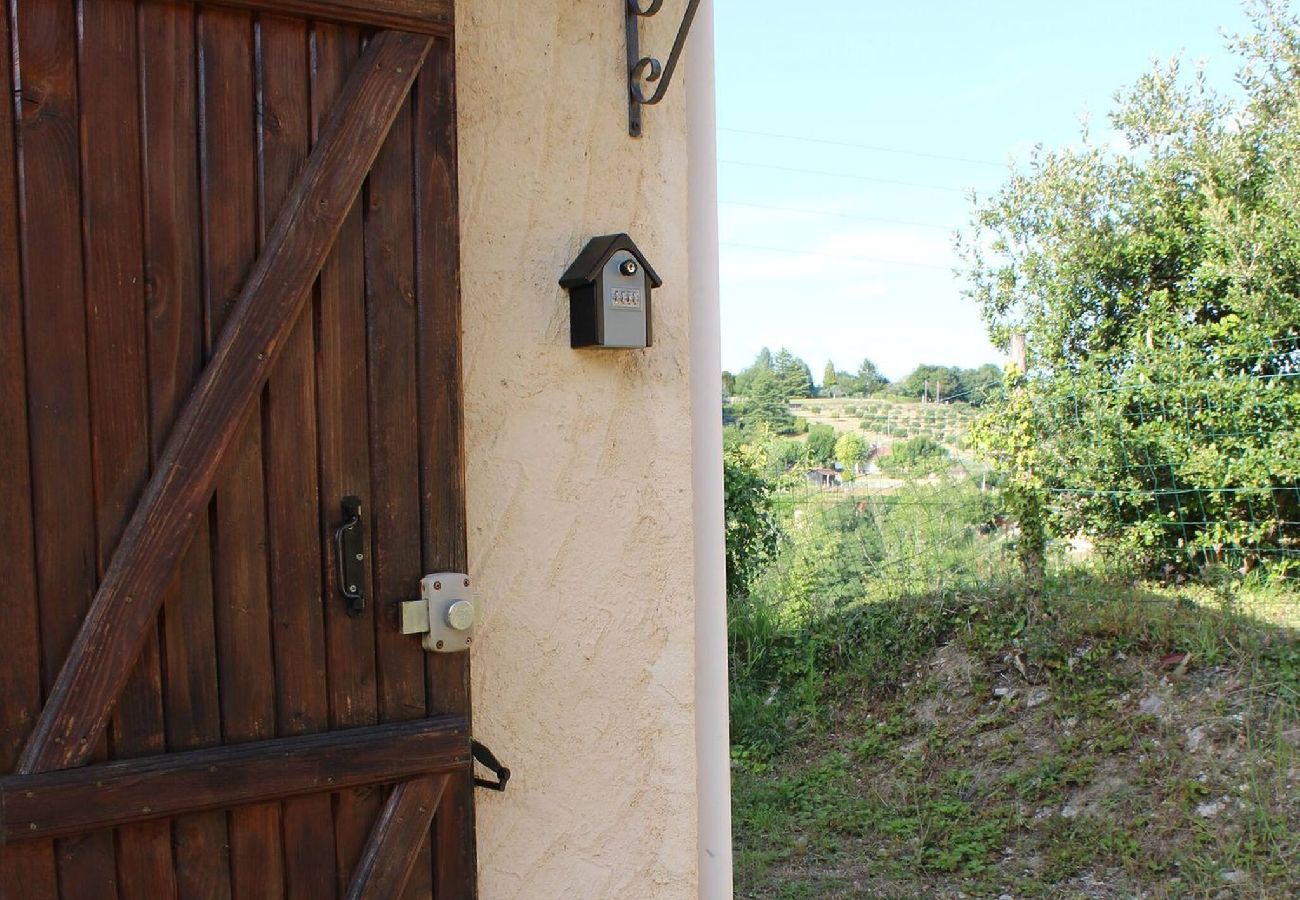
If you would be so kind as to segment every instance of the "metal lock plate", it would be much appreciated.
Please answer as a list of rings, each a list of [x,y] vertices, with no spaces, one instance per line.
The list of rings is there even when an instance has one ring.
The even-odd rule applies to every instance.
[[[468,576],[463,573],[436,573],[423,577],[420,584],[421,599],[401,603],[401,630],[403,634],[423,634],[422,644],[425,649],[432,652],[453,652],[467,650],[472,646],[478,613],[469,584]]]
[[[602,283],[604,287],[602,322],[602,345],[608,347],[628,347],[637,348],[647,346],[647,315],[645,300],[648,290],[648,277],[629,250],[620,250],[612,255],[604,267]]]

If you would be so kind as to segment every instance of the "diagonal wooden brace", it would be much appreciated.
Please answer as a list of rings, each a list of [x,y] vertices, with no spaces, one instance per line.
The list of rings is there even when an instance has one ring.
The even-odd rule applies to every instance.
[[[301,311],[334,240],[435,38],[388,30],[373,36],[338,100],[246,281],[214,354],[179,417],[157,467],[136,508],[21,757],[16,772],[26,774],[84,765],[103,730],[159,609],[165,587],[213,493],[217,478],[241,421],[264,386],[275,358]]]
[[[346,896],[348,900],[378,900],[401,896],[422,846],[423,839],[437,810],[450,776],[446,775],[428,775],[398,784],[388,799],[373,829],[358,864]]]

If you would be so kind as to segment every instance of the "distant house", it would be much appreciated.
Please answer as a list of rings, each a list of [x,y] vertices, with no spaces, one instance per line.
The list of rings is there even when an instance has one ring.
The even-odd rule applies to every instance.
[[[830,468],[819,467],[809,470],[806,477],[811,485],[821,488],[830,488],[842,486],[842,478],[840,472]]]

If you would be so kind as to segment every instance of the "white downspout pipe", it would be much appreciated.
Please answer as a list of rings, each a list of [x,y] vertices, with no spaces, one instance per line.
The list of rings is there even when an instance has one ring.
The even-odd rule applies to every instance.
[[[696,745],[699,853],[699,897],[703,900],[727,900],[732,897],[731,802],[723,493],[720,335],[713,2],[702,0],[689,40],[686,98],[688,125],[688,223],[690,322],[690,377],[694,543]]]

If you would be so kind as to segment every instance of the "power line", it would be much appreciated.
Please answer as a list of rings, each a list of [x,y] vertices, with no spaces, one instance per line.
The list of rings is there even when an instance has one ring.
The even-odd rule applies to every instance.
[[[721,205],[824,216],[859,221],[883,223],[935,229],[949,232],[953,230],[951,226],[932,223],[912,221],[886,217],[870,216],[838,212],[744,202],[740,201],[720,200]]]
[[[768,132],[755,130],[720,127],[718,131],[731,133],[834,146],[838,146],[892,154],[949,161],[1001,168],[1005,168],[1005,164],[988,160],[951,155],[933,153],[886,146]]]
[[[719,159],[718,163],[754,168],[831,177],[933,190],[961,194],[967,193],[964,189],[861,175],[774,165],[727,159]]]
[[[793,249],[726,241],[721,241],[719,245],[723,247],[769,252],[867,262],[879,264],[921,268],[952,273],[952,267],[884,258],[850,254],[843,254],[821,251]]]

